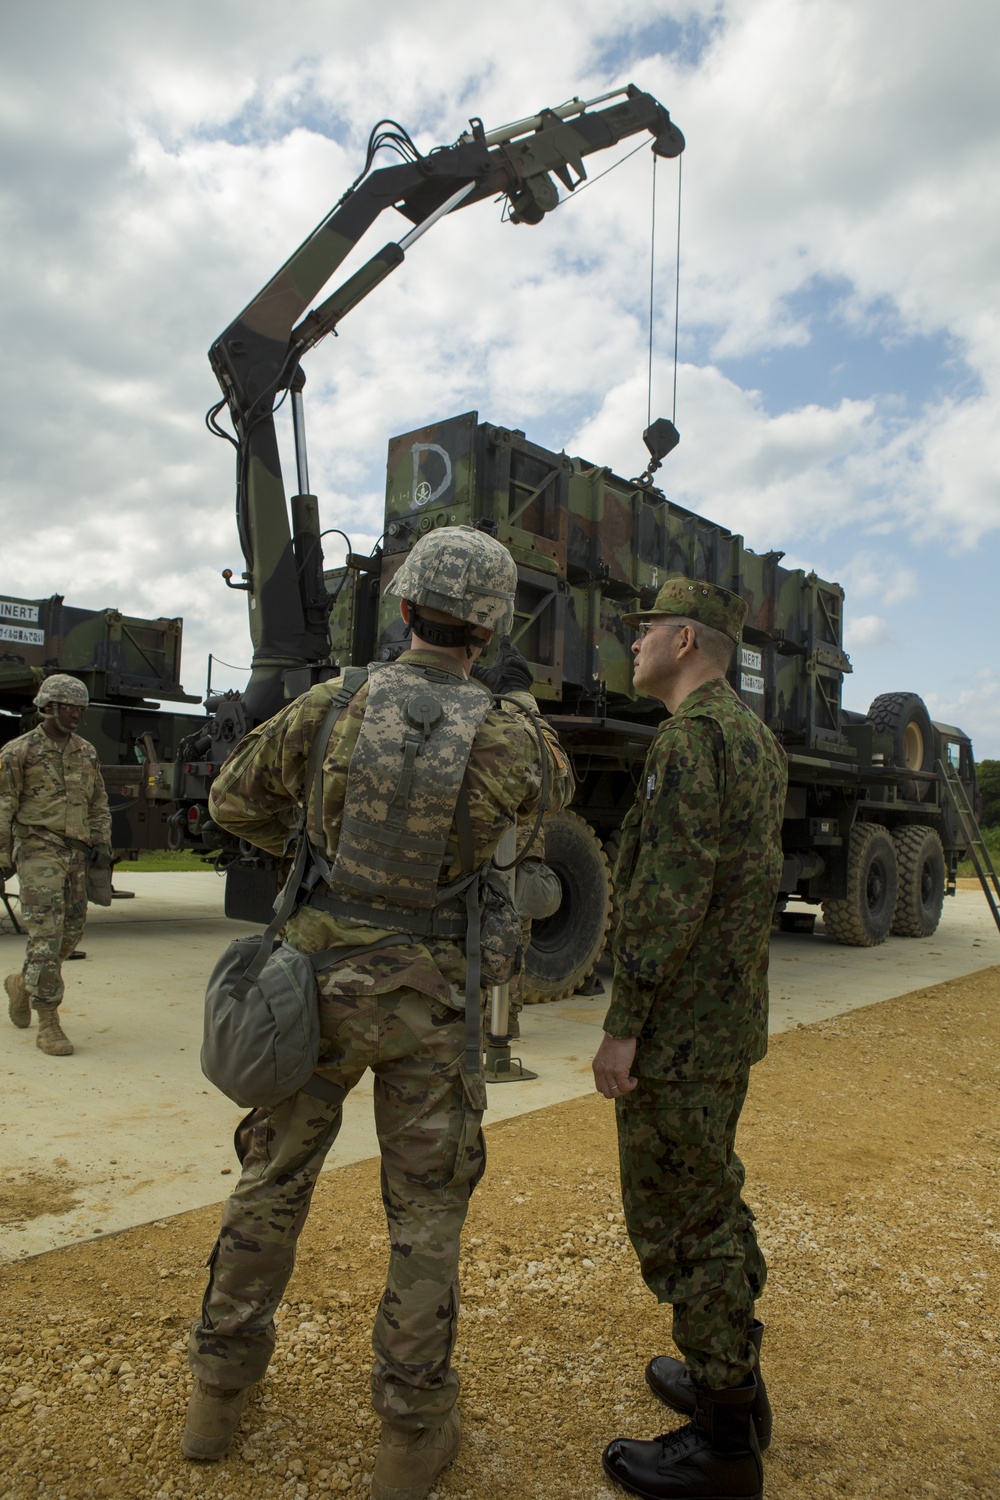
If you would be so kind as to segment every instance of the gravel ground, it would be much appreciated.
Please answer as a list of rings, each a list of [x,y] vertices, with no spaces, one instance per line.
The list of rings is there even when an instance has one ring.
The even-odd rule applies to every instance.
[[[1000,968],[780,1035],[755,1073],[741,1131],[749,1191],[772,1270],[764,1300],[766,1377],[775,1411],[775,1439],[765,1463],[767,1500],[841,1496],[890,1500],[1000,1496],[997,1174]],[[323,1176],[281,1320],[278,1353],[224,1465],[195,1466],[180,1459],[177,1446],[188,1384],[183,1343],[204,1284],[202,1264],[214,1238],[218,1210],[201,1210],[5,1267],[0,1290],[0,1495],[6,1500],[109,1496],[132,1500],[305,1500],[366,1493],[377,1430],[367,1399],[370,1319],[380,1291],[385,1245],[375,1163],[365,1162]],[[612,1500],[598,1462],[601,1447],[615,1435],[651,1436],[675,1423],[644,1387],[641,1373],[650,1354],[671,1350],[665,1319],[639,1280],[619,1208],[612,1108],[594,1096],[500,1123],[488,1131],[490,1167],[472,1205],[465,1244],[461,1341],[464,1449],[435,1492],[440,1500]],[[51,1199],[65,1201],[67,1178],[54,1162]],[[36,1178],[27,1201],[44,1205],[46,1184]]]

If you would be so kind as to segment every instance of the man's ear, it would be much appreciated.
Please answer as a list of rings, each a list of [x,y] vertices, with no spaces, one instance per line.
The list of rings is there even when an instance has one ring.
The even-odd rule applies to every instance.
[[[689,625],[685,625],[682,629],[681,634],[687,633],[688,639],[683,642],[680,649],[679,655],[686,658],[691,653],[698,648],[696,633],[693,627]]]
[[[399,611],[404,624],[410,625],[410,610],[408,601],[401,598],[399,602]]]

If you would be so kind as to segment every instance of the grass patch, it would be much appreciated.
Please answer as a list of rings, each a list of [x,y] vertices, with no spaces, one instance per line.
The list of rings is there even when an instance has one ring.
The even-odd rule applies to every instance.
[[[213,866],[201,856],[193,852],[183,851],[156,850],[140,852],[135,860],[123,859],[116,867],[116,873],[143,872],[204,872]]]

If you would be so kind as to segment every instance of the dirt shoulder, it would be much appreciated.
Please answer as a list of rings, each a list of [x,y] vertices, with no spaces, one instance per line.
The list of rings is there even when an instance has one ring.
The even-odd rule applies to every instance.
[[[754,1075],[739,1142],[771,1274],[763,1303],[765,1372],[775,1412],[775,1439],[765,1464],[768,1500],[839,1496],[900,1500],[1000,1495],[1000,1320],[997,1144],[1000,1140],[1000,969],[992,969],[778,1036]],[[367,1401],[370,1321],[381,1287],[386,1247],[376,1164],[364,1161],[322,1177],[281,1321],[278,1352],[225,1465],[200,1467],[184,1463],[176,1449],[188,1385],[183,1340],[203,1289],[203,1263],[217,1231],[217,1209],[200,1210],[3,1268],[0,1310],[0,1497],[250,1500],[366,1493],[377,1429]],[[439,1484],[439,1500],[596,1500],[613,1494],[600,1475],[599,1450],[615,1435],[651,1436],[674,1423],[641,1382],[646,1359],[671,1349],[666,1320],[641,1283],[621,1220],[612,1111],[594,1096],[501,1122],[488,1130],[490,1170],[473,1200],[465,1244],[460,1355],[466,1435],[461,1455]]]

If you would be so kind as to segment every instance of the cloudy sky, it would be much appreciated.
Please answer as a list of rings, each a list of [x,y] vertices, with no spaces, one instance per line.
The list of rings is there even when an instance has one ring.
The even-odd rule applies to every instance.
[[[661,472],[669,496],[846,588],[847,645],[855,665],[844,703],[861,711],[881,691],[918,690],[937,717],[966,727],[980,756],[1000,757],[1000,684],[995,607],[1000,509],[1000,112],[1000,8],[990,0],[690,0],[508,0],[499,8],[440,0],[364,7],[341,0],[173,0],[169,7],[138,0],[21,0],[0,21],[0,131],[2,135],[0,592],[185,619],[185,686],[200,692],[209,650],[242,668],[250,658],[243,596],[224,589],[221,568],[243,569],[235,532],[231,448],[207,435],[201,418],[218,395],[205,350],[359,173],[371,125],[390,115],[425,149],[454,140],[474,114],[490,127],[632,80],[662,101],[685,133],[677,422],[683,441]],[[645,465],[652,160],[645,148],[534,228],[505,224],[489,202],[455,214],[414,247],[405,265],[309,358],[307,397],[312,478],[326,526],[341,526],[360,549],[379,535],[387,437],[466,409],[631,476]],[[677,165],[657,170],[653,415],[672,413]],[[624,148],[588,159],[591,178],[626,154]],[[367,254],[407,227],[375,225]],[[215,677],[224,687],[243,684],[236,670]]]

